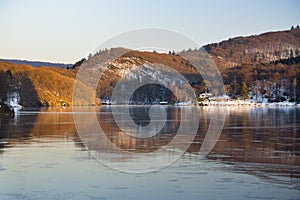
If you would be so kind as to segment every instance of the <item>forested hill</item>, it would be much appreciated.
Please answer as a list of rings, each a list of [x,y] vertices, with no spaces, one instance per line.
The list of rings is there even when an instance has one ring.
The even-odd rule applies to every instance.
[[[20,100],[19,104],[26,107],[43,106],[59,106],[63,104],[72,105],[72,98],[73,86],[76,74],[76,71],[72,69],[65,69],[54,67],[41,67],[35,68],[30,65],[20,64],[15,64],[7,62],[0,62],[0,98],[3,102],[4,100],[10,101],[6,98],[13,92],[18,92]],[[84,91],[88,91],[91,89],[83,85]]]
[[[220,70],[224,81],[226,94],[234,98],[240,98],[244,95],[241,86],[246,84],[249,97],[256,100],[263,99],[270,101],[296,101],[300,102],[300,59],[299,55],[300,47],[300,29],[297,27],[292,30],[272,32],[246,37],[238,37],[217,43],[211,44],[204,46],[206,50],[211,56]],[[39,65],[31,66],[34,64],[16,64],[12,62],[7,62],[0,61],[0,97],[4,102],[8,93],[14,91],[20,93],[20,104],[24,106],[55,106],[59,105],[63,102],[69,105],[73,105],[72,98],[73,86],[77,71],[79,67],[83,67],[86,63],[86,59],[82,59],[73,65],[62,65],[51,67],[47,64],[43,67]],[[132,75],[131,78],[138,78],[142,79],[146,75],[155,77],[157,81],[166,81],[171,84],[172,80],[159,73],[155,73],[150,63],[158,63],[167,65],[176,70],[184,76],[193,88],[196,95],[206,90],[206,83],[202,81],[202,78],[189,61],[184,60],[171,49],[169,54],[153,52],[147,52],[131,51],[119,58],[109,63],[107,69],[99,81],[96,96],[102,100],[109,102],[114,87],[118,80],[125,74],[129,75],[133,69],[138,75]],[[185,97],[184,92],[176,99],[169,90],[154,84],[144,87],[139,88],[134,94],[132,99],[133,103],[144,104],[152,104],[161,101],[167,101],[171,103],[178,101],[185,101]],[[87,59],[96,59],[99,54],[106,52],[101,51]],[[197,56],[197,50],[187,50],[195,53]],[[92,89],[84,86],[86,92]],[[175,90],[182,91],[178,88],[173,89]]]
[[[300,57],[300,28],[297,26],[290,30],[270,32],[244,37],[238,37],[212,44],[203,47],[211,56],[217,66],[220,70],[224,81],[226,94],[234,98],[242,98],[243,95],[242,90],[243,81],[248,88],[248,97],[259,101],[265,100],[272,101],[300,101],[300,65],[299,61]],[[135,65],[140,62],[158,62],[173,66],[176,70],[180,69],[184,73],[185,70],[189,70],[190,64],[184,61],[180,60],[174,51],[170,50],[168,55],[165,54],[136,52],[129,54],[131,65]],[[124,60],[120,59],[110,64],[112,69],[99,90],[100,97],[109,99],[112,90],[114,85],[113,81],[108,81],[113,77],[117,76],[119,72],[128,67]],[[189,81],[197,94],[204,92],[206,86],[202,81],[201,76],[198,80],[194,74],[193,79]],[[198,54],[198,50],[191,50],[190,48],[189,52],[195,52],[195,56]],[[141,100],[145,97],[149,98],[148,94],[142,95]],[[154,96],[160,96],[158,93]],[[148,88],[146,91],[150,91]]]
[[[295,99],[300,100],[300,30],[298,25],[297,27],[290,30],[264,33],[259,35],[255,35],[246,37],[238,37],[217,43],[211,44],[204,46],[207,52],[211,55],[221,72],[226,89],[226,93],[234,97],[242,96],[242,83],[245,82],[248,87],[251,98],[264,100],[263,98],[273,101],[294,101]]]
[[[245,37],[239,37],[231,38],[227,40],[216,43],[205,45],[204,47],[207,52],[212,55],[219,68],[222,70],[230,67],[239,66],[243,64],[260,63],[269,63],[269,62],[292,57],[300,56],[300,29],[298,25],[297,27],[290,30],[273,32],[269,32],[258,35],[254,35]]]

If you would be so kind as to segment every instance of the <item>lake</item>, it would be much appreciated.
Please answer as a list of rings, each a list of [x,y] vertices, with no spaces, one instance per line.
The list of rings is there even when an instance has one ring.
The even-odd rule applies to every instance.
[[[88,145],[86,141],[95,139],[77,131],[79,125],[74,123],[74,116],[79,124],[86,121],[85,126],[88,126],[88,116],[92,113],[82,112],[73,113],[71,108],[37,108],[19,110],[13,120],[1,119],[0,126],[0,199],[137,199],[267,199],[299,199],[300,195],[300,108],[287,108],[223,107],[217,108],[219,113],[223,113],[222,130],[213,143],[213,149],[204,157],[199,156],[200,149],[205,140],[205,136],[214,117],[210,107],[197,108],[200,117],[195,136],[191,142],[187,141],[190,133],[186,131],[194,125],[195,117],[188,114],[194,107],[174,107],[170,106],[158,107],[166,110],[166,120],[158,134],[140,138],[135,135],[127,134],[118,126],[123,126],[129,131],[134,128],[127,125],[130,119],[122,117],[115,121],[112,106],[103,106],[96,109],[96,118],[107,138],[106,143],[111,143],[128,154],[140,155],[140,162],[135,162],[132,157],[121,155],[117,158],[115,152],[106,150],[107,144],[100,146],[98,141],[94,140],[96,145]],[[145,128],[150,122],[149,107],[141,106],[128,107],[131,118],[139,127]],[[173,157],[177,154],[181,156],[164,166],[146,173],[127,173],[124,169],[137,170],[144,167],[152,166]],[[176,145],[181,146],[188,146],[183,155],[179,154],[180,150]],[[181,129],[180,124],[187,115],[186,126]],[[166,149],[175,137],[177,142],[170,148]],[[175,136],[179,129],[183,130],[180,138]],[[121,107],[117,113],[122,116],[123,108]],[[166,151],[156,151],[165,148]],[[161,125],[153,124],[156,128]],[[220,121],[220,116],[215,117]],[[148,155],[152,156],[149,161]]]

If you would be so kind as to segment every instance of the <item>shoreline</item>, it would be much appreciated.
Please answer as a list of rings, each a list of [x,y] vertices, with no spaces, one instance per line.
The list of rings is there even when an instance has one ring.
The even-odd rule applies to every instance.
[[[300,104],[293,103],[289,102],[282,102],[264,103],[266,102],[260,103],[250,102],[232,101],[228,101],[224,102],[210,102],[206,103],[209,105],[203,105],[206,106],[226,106],[243,107],[300,107]]]
[[[210,107],[258,107],[283,108],[290,107],[288,108],[299,107],[300,109],[300,102],[299,104],[288,102],[281,102],[265,103],[246,102],[238,100],[233,100],[235,101],[216,101],[192,103],[190,102],[181,103],[169,104],[108,104],[96,105],[90,104],[92,105],[81,105],[59,106],[28,106],[30,107],[24,106],[18,106],[12,107],[11,106],[12,110],[17,110],[35,108],[60,108],[60,109],[76,107],[92,107],[113,106],[166,106],[185,107],[189,106]]]

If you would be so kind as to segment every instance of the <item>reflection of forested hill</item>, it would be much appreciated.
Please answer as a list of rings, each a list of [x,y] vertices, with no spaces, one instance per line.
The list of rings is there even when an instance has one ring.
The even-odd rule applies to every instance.
[[[77,134],[72,114],[71,109],[67,108],[58,108],[44,108],[40,110],[35,110],[22,112],[17,114],[14,119],[1,120],[0,123],[1,127],[0,132],[0,149],[14,146],[14,143],[25,142],[37,142],[40,140],[47,140],[48,142],[55,141],[63,139],[68,140],[75,141],[75,144],[81,146],[80,140]]]
[[[238,162],[264,163],[294,165],[300,166],[300,160],[299,127],[296,116],[300,116],[300,110],[296,109],[290,109],[286,110],[282,109],[250,109],[248,110],[231,110],[226,122],[220,138],[214,149],[208,156],[210,158]]]

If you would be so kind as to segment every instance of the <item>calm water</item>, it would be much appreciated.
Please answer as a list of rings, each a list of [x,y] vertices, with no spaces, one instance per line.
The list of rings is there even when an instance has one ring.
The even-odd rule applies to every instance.
[[[198,133],[190,147],[182,157],[168,167],[151,173],[141,174],[131,174],[120,172],[105,166],[94,158],[93,150],[87,151],[77,134],[73,119],[73,114],[69,109],[51,108],[39,110],[20,110],[13,120],[1,120],[0,129],[0,199],[173,199],[300,199],[300,108],[234,108],[226,109],[226,117],[224,127],[217,143],[205,159],[200,159],[198,154],[211,118],[209,108],[200,108],[201,115]],[[111,107],[102,107],[97,114],[97,118],[102,128],[106,133],[111,142],[126,151],[136,153],[140,152],[147,153],[167,145],[171,141],[179,127],[181,118],[179,107],[167,107],[167,120],[162,131],[157,135],[150,138],[139,139],[127,135],[120,131],[113,119],[111,112]],[[133,121],[142,126],[149,124],[148,107],[131,107],[130,112]],[[119,160],[120,164],[127,160]]]

